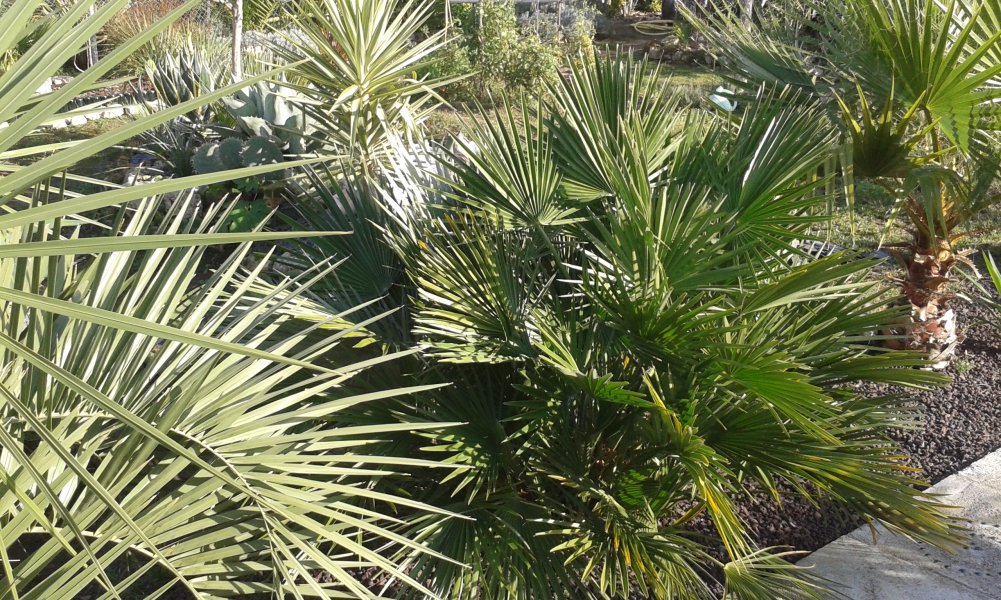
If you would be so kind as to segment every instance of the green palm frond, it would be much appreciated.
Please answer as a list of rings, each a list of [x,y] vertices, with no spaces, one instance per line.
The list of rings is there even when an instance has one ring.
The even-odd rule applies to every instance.
[[[290,281],[279,288],[286,298],[247,296],[235,286],[237,269],[251,247],[245,244],[204,284],[188,292],[205,248],[106,253],[77,274],[72,257],[57,258],[73,288],[46,290],[54,298],[71,292],[81,313],[112,309],[121,319],[134,318],[178,332],[172,341],[91,321],[56,317],[25,306],[24,320],[6,323],[0,341],[8,355],[0,389],[8,424],[3,446],[12,483],[5,513],[5,544],[20,549],[12,569],[14,590],[67,598],[93,584],[123,594],[133,585],[178,584],[197,596],[240,590],[244,593],[300,590],[305,595],[332,597],[339,590],[360,597],[369,597],[355,570],[365,563],[408,581],[407,575],[373,549],[383,543],[419,548],[386,528],[393,523],[349,507],[354,498],[394,501],[367,485],[401,468],[428,464],[329,448],[363,448],[377,428],[353,436],[350,428],[323,427],[345,407],[424,389],[390,391],[354,397],[336,391],[366,366],[346,364],[311,375],[309,367],[331,352],[352,330],[345,326],[319,344],[308,343],[309,329],[288,336],[278,311],[283,303],[304,293],[303,285]],[[238,354],[190,345],[185,337],[216,337],[240,348]],[[111,235],[141,234],[148,226],[156,205],[141,208],[126,230]],[[180,206],[163,230],[177,234],[191,227]],[[117,562],[126,556],[139,561],[124,573]],[[45,442],[30,452],[24,441],[36,437]],[[328,572],[336,584],[321,584],[316,576]],[[90,548],[83,554],[71,550],[74,541]],[[61,558],[60,549],[72,552],[72,561]],[[329,545],[347,554],[329,553]]]
[[[544,245],[517,232],[491,231],[473,217],[460,217],[428,223],[425,229],[425,242],[418,255],[408,258],[417,288],[418,308],[415,317],[415,333],[425,337],[428,348],[443,360],[466,362],[484,362],[518,360],[530,354],[533,310],[549,292],[551,280],[543,271],[546,249]]]
[[[453,153],[453,162],[460,166],[454,170],[458,181],[452,185],[453,190],[459,193],[457,200],[489,215],[506,226],[541,230],[547,227],[558,227],[572,221],[580,206],[570,202],[561,191],[562,178],[555,164],[550,136],[546,134],[542,106],[529,107],[523,96],[519,106],[525,122],[523,126],[517,123],[510,103],[506,103],[505,108],[491,115],[480,109],[483,125],[473,132],[470,143],[458,142],[463,159]]]
[[[937,121],[946,137],[966,152],[972,148],[982,127],[993,128],[1001,94],[998,78],[1001,73],[1001,65],[993,51],[1001,39],[1001,32],[996,30],[985,36],[988,18],[996,18],[1001,6],[996,0],[973,2],[966,0],[951,0],[941,3],[930,0],[895,0],[889,3],[863,2],[858,4],[857,14],[867,25],[866,30],[881,50],[883,60],[890,66],[904,102],[917,103]],[[885,89],[889,82],[885,80],[867,80],[867,84],[874,89]]]
[[[0,432],[3,598],[158,597],[172,591],[199,598],[268,595],[329,598],[374,598],[365,570],[424,591],[390,555],[407,557],[427,550],[398,533],[400,508],[422,514],[425,505],[381,490],[378,483],[404,470],[434,468],[434,463],[365,451],[399,424],[353,427],[342,418],[349,408],[428,391],[427,385],[350,394],[345,387],[366,368],[393,360],[397,355],[361,360],[337,350],[342,341],[355,345],[360,327],[333,317],[306,328],[288,313],[315,280],[331,275],[330,264],[319,265],[305,276],[282,281],[261,294],[255,285],[267,260],[242,274],[252,243],[291,237],[292,233],[219,233],[233,201],[198,209],[187,189],[277,169],[273,166],[170,179],[126,189],[102,182],[99,193],[66,192],[64,170],[122,141],[248,85],[226,87],[137,119],[91,139],[33,149],[25,138],[83,92],[99,85],[116,64],[198,3],[187,2],[51,94],[33,92],[127,2],[79,0],[51,18],[41,36],[0,77],[0,192],[0,353],[0,409],[4,424]],[[12,48],[41,2],[17,0],[5,11],[0,54]],[[239,244],[213,271],[202,267],[209,244]],[[165,214],[159,195],[182,192]],[[291,169],[317,160],[306,159],[278,166]]]
[[[828,583],[815,576],[807,576],[808,585],[804,586],[804,576],[796,571],[795,567],[787,560],[798,554],[794,552],[774,552],[769,549],[763,549],[724,566],[725,585],[724,598],[730,600],[761,598],[769,595],[779,598],[801,598],[813,600],[822,600],[830,596],[824,590]]]
[[[722,74],[737,90],[744,99],[753,94],[761,87],[773,91],[777,91],[789,87],[810,98],[824,94],[825,82],[817,77],[823,58],[817,50],[805,46],[802,42],[813,37],[800,29],[796,30],[792,36],[776,36],[770,31],[757,28],[748,28],[744,22],[719,0],[710,0],[710,5],[714,7],[713,16],[707,20],[684,5],[678,7],[686,22],[707,38],[708,46],[730,68]],[[804,23],[797,23],[798,28],[804,27]],[[826,11],[820,13],[827,17]]]
[[[659,77],[658,69],[644,60],[632,61],[630,56],[615,53],[597,61],[594,66],[571,64],[571,73],[551,86],[552,104],[550,112],[553,151],[560,164],[568,195],[587,200],[617,194],[649,195],[649,183],[665,166],[674,149],[673,138],[684,118],[679,98],[672,93],[670,84]]]
[[[883,108],[875,112],[860,85],[857,89],[858,104],[862,114],[858,118],[845,99],[837,98],[851,140],[852,168],[855,175],[874,179],[882,177],[897,178],[906,177],[907,173],[923,163],[937,157],[933,156],[918,157],[920,147],[925,137],[931,133],[937,124],[933,122],[912,131],[921,103],[920,98],[901,115],[896,114],[894,91],[892,87]],[[940,157],[949,149],[942,149],[936,154]]]

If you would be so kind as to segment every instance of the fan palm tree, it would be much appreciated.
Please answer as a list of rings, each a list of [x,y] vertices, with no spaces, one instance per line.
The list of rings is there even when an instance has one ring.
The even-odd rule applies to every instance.
[[[961,339],[947,286],[955,266],[968,263],[968,253],[959,243],[968,233],[967,225],[979,212],[1001,200],[992,186],[997,176],[1001,93],[1001,8],[999,0],[865,0],[839,5],[813,2],[814,21],[803,23],[793,38],[766,29],[749,31],[734,21],[719,17],[709,24],[691,19],[706,35],[731,69],[731,80],[743,94],[753,94],[761,85],[774,90],[790,84],[803,92],[802,98],[826,104],[828,114],[841,129],[846,142],[845,175],[849,190],[852,176],[862,176],[885,186],[899,203],[913,237],[894,251],[906,272],[899,282],[911,307],[910,346],[928,351],[940,367],[948,363]]]
[[[368,367],[393,360],[392,354],[361,360],[334,351],[341,342],[357,337],[357,327],[334,317],[323,322],[325,336],[282,315],[283,307],[303,294],[313,277],[330,275],[330,265],[317,266],[316,273],[272,287],[268,296],[253,292],[260,269],[240,270],[254,243],[283,238],[289,233],[218,233],[232,202],[191,211],[191,195],[161,215],[159,195],[276,169],[259,167],[122,188],[85,177],[100,192],[72,193],[67,168],[121,141],[233,92],[247,83],[219,89],[85,140],[31,147],[29,135],[80,93],[96,86],[115,65],[198,3],[190,0],[53,93],[38,96],[33,92],[128,2],[79,0],[50,21],[44,33],[0,77],[0,237],[0,480],[0,598],[191,598],[260,597],[375,598],[373,573],[427,591],[391,558],[426,550],[392,530],[401,520],[388,514],[404,506],[419,513],[425,508],[411,499],[380,492],[380,480],[410,468],[426,468],[433,463],[380,455],[365,448],[401,427],[395,422],[356,427],[340,420],[345,408],[426,390],[381,388],[361,397],[346,393],[344,383]],[[28,28],[41,0],[16,0],[4,11],[0,55],[10,49]],[[213,271],[203,265],[208,244],[238,245]]]
[[[427,514],[406,528],[415,539],[468,567],[424,555],[407,559],[407,573],[443,597],[495,599],[610,597],[710,598],[714,578],[731,598],[821,598],[824,585],[787,562],[789,549],[761,548],[737,513],[741,496],[798,494],[811,502],[833,502],[918,540],[949,547],[958,533],[935,500],[921,493],[885,433],[891,428],[917,426],[916,415],[896,398],[866,398],[845,384],[867,380],[929,387],[945,378],[912,368],[927,364],[917,353],[880,350],[869,343],[902,314],[866,275],[869,263],[842,255],[798,265],[797,243],[825,218],[827,180],[816,173],[837,149],[837,134],[815,111],[792,108],[792,95],[763,93],[739,120],[679,110],[679,102],[648,65],[617,56],[575,69],[540,98],[520,101],[522,119],[503,107],[446,152],[431,175],[400,160],[362,185],[335,172],[315,171],[301,202],[307,229],[352,228],[357,235],[305,240],[299,267],[348,256],[364,257],[364,269],[328,278],[290,311],[312,320],[341,313],[345,304],[368,303],[350,318],[360,323],[393,308],[402,331],[366,328],[374,341],[387,348],[423,350],[406,368],[422,383],[454,382],[439,394],[388,410],[359,410],[358,420],[462,423],[439,432],[418,432],[387,441],[386,447],[445,454],[457,470],[444,480],[430,472],[423,483],[400,482],[415,498],[470,519],[450,520]],[[402,376],[387,369],[383,381]]]

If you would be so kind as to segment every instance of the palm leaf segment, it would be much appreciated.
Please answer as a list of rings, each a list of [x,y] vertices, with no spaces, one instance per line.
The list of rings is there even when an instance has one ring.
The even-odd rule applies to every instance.
[[[997,134],[1001,112],[1001,58],[997,49],[1001,40],[1001,3],[997,0],[974,1],[966,0],[894,0],[853,2],[837,9],[819,2],[814,7],[818,16],[807,31],[798,31],[793,38],[772,31],[748,32],[741,23],[731,19],[715,19],[711,26],[691,15],[691,22],[702,29],[735,72],[733,83],[752,93],[762,84],[774,89],[789,84],[810,92],[819,103],[852,96],[851,82],[861,82],[867,94],[881,103],[891,101],[894,115],[904,115],[905,122],[913,109],[919,110],[926,125],[933,123],[946,139],[964,153],[980,154],[992,146]]]
[[[314,329],[292,326],[282,310],[301,296],[312,279],[331,272],[327,264],[299,280],[284,282],[262,295],[253,291],[261,270],[240,274],[251,243],[289,235],[268,233],[220,234],[217,227],[233,205],[217,205],[191,219],[189,201],[181,201],[163,218],[155,196],[267,171],[269,167],[163,181],[146,186],[81,194],[66,190],[67,166],[245,85],[232,86],[135,121],[90,140],[39,149],[13,149],[75,96],[93,86],[121,59],[196,4],[191,0],[54,93],[38,97],[32,92],[126,3],[122,0],[101,4],[81,0],[46,22],[46,32],[0,78],[0,170],[0,354],[0,560],[3,570],[2,598],[159,598],[170,592],[197,598],[247,597],[256,594],[319,598],[374,597],[359,573],[368,568],[425,589],[385,556],[420,547],[390,530],[395,520],[377,510],[391,502],[420,511],[419,504],[378,491],[376,483],[391,472],[429,464],[366,453],[373,439],[399,428],[396,424],[356,428],[335,426],[346,407],[422,390],[382,390],[355,397],[341,389],[354,374],[394,356],[362,362],[335,360],[331,353],[342,339],[357,337],[356,327],[335,319],[322,322],[336,333],[316,339]],[[6,54],[31,22],[42,2],[17,0],[5,11],[0,54]],[[242,244],[214,273],[204,274],[200,266],[205,244]],[[108,223],[82,216],[111,207]],[[84,225],[105,231],[95,237],[80,236]],[[46,155],[26,165],[9,161]]]

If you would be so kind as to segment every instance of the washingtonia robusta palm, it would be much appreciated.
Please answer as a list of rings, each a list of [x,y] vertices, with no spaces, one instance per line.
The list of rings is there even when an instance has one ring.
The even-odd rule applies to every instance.
[[[364,369],[394,359],[393,354],[349,362],[336,349],[346,339],[357,337],[357,327],[335,317],[306,328],[283,313],[319,275],[329,275],[330,265],[269,288],[267,296],[253,293],[262,265],[247,272],[240,267],[254,243],[289,237],[289,232],[219,233],[233,202],[200,207],[184,193],[164,215],[157,196],[276,169],[272,166],[169,179],[127,189],[86,177],[99,191],[74,193],[67,168],[122,141],[261,79],[221,88],[87,139],[33,147],[28,136],[47,120],[67,118],[60,110],[84,91],[101,86],[101,78],[128,55],[198,3],[190,0],[51,94],[34,92],[128,2],[79,0],[48,21],[45,32],[0,77],[0,251],[0,598],[10,599],[267,597],[312,598],[376,597],[372,573],[425,588],[402,572],[390,553],[425,550],[386,527],[400,521],[388,514],[402,506],[422,510],[413,500],[380,492],[379,481],[395,472],[430,466],[426,461],[387,457],[369,450],[374,442],[402,428],[396,420],[356,428],[341,420],[346,408],[422,390],[381,388],[363,396],[346,393],[345,383]],[[16,0],[3,6],[0,54],[5,54],[31,25],[41,0]],[[209,268],[205,247],[211,244],[239,245]],[[317,160],[282,163],[285,168]]]
[[[708,23],[692,18],[730,69],[732,82],[741,94],[752,94],[761,86],[772,88],[793,85],[812,101],[823,105],[844,136],[845,181],[850,192],[852,176],[865,177],[888,189],[912,237],[889,247],[906,271],[898,282],[911,307],[908,346],[928,351],[941,367],[949,362],[961,340],[949,285],[956,267],[973,266],[968,257],[974,251],[961,247],[973,217],[1001,200],[995,188],[1000,161],[997,155],[1001,114],[1001,3],[997,0],[891,0],[860,0],[837,5],[806,0],[808,19],[801,19],[797,28],[783,30],[773,27],[749,30],[733,19],[719,18]],[[771,10],[783,11],[783,2]]]
[[[825,218],[827,178],[816,176],[838,146],[836,132],[812,110],[795,107],[789,92],[760,95],[738,119],[682,110],[666,86],[646,66],[619,55],[573,71],[539,99],[519,102],[521,118],[503,108],[470,132],[471,142],[456,141],[443,172],[421,183],[406,163],[365,184],[317,172],[312,193],[322,198],[303,214],[315,229],[352,227],[356,234],[304,243],[304,262],[358,256],[379,286],[355,288],[352,279],[329,278],[300,309],[310,318],[336,311],[348,297],[372,302],[355,320],[396,307],[404,333],[373,336],[387,347],[419,347],[424,353],[408,369],[422,383],[450,382],[441,394],[392,411],[404,422],[434,420],[462,425],[393,439],[391,445],[442,454],[458,468],[449,478],[404,483],[416,498],[470,519],[448,520],[426,515],[403,529],[428,546],[468,567],[419,556],[407,562],[410,575],[444,597],[493,599],[611,597],[708,598],[714,577],[735,598],[820,598],[822,584],[790,566],[782,549],[760,548],[736,511],[742,496],[794,490],[812,502],[832,501],[916,539],[946,547],[957,533],[936,501],[913,488],[914,480],[885,431],[917,424],[917,417],[896,398],[867,398],[852,391],[855,380],[934,386],[942,377],[912,368],[926,363],[915,353],[882,351],[870,342],[902,313],[866,274],[870,264],[842,254],[815,262],[801,260],[795,247]],[[388,413],[360,411],[358,419],[384,419]]]

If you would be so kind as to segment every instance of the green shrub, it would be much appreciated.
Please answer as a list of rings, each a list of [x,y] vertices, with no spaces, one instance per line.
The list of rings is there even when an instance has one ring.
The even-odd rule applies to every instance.
[[[448,86],[445,91],[451,99],[461,100],[473,97],[484,100],[487,96],[536,86],[555,80],[561,63],[581,59],[585,62],[593,61],[593,10],[568,4],[561,24],[556,24],[556,14],[535,15],[521,22],[517,18],[514,4],[497,0],[486,0],[474,9],[465,8],[454,12],[456,26],[449,44],[436,55],[430,73],[443,76],[475,75],[468,80]],[[480,16],[477,11],[482,11],[482,26]]]
[[[934,499],[920,492],[887,433],[915,424],[915,414],[897,398],[865,398],[850,383],[863,381],[933,386],[946,378],[913,368],[929,364],[916,352],[873,352],[864,343],[904,314],[868,275],[869,264],[840,255],[792,267],[790,248],[824,223],[828,197],[820,172],[840,145],[834,130],[817,112],[789,108],[790,95],[758,95],[739,115],[687,114],[651,66],[620,56],[574,70],[519,114],[540,114],[522,121],[504,108],[488,115],[454,153],[460,157],[437,182],[442,192],[411,176],[414,165],[401,161],[384,182],[317,177],[306,195],[314,207],[303,211],[308,230],[355,232],[304,245],[299,267],[350,256],[346,269],[317,288],[319,314],[336,315],[360,301],[371,303],[350,317],[358,322],[391,311],[394,321],[371,328],[385,347],[422,351],[409,370],[422,383],[451,382],[448,390],[395,413],[403,420],[461,423],[435,434],[401,435],[385,447],[444,453],[459,469],[444,481],[429,471],[421,484],[398,482],[423,500],[469,518],[461,521],[424,517],[408,531],[458,563],[425,558],[415,561],[411,574],[448,599],[713,598],[706,575],[718,574],[729,598],[820,598],[822,582],[786,562],[789,553],[759,546],[737,507],[747,495],[778,501],[788,491],[819,503],[839,503],[860,516],[929,543],[954,546],[956,530]],[[378,421],[389,413],[366,412],[356,418]]]
[[[537,34],[519,31],[514,4],[495,0],[486,0],[479,5],[482,12],[482,26],[472,53],[474,64],[485,78],[498,80],[511,87],[528,87],[555,76],[558,63],[558,51],[550,45],[543,44]]]
[[[440,92],[445,96],[452,98],[472,97],[475,93],[477,78],[474,74],[474,68],[469,49],[466,44],[457,39],[453,39],[435,53],[432,60],[428,66],[427,73],[430,78],[442,80],[449,79],[459,79],[442,87]]]
[[[595,31],[593,19],[589,18],[575,18],[570,26],[563,34],[563,43],[562,47],[565,60],[569,62],[580,62],[586,64],[594,63],[595,55],[593,42]]]

